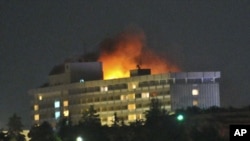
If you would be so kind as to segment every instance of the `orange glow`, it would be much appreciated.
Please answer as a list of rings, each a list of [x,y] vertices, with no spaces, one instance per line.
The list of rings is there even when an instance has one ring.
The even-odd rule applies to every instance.
[[[165,60],[161,58],[153,52],[149,50],[144,48],[145,44],[144,35],[142,32],[124,32],[118,36],[114,39],[108,40],[101,45],[101,51],[100,56],[98,60],[102,62],[103,63],[104,79],[113,79],[118,78],[129,77],[129,71],[133,69],[137,69],[137,65],[139,64],[142,69],[145,68],[150,68],[152,74],[164,73],[172,71],[172,72],[179,71],[178,67],[174,66]]]

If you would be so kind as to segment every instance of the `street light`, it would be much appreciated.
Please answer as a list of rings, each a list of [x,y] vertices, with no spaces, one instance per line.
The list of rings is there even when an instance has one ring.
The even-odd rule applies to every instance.
[[[184,120],[184,116],[181,114],[180,113],[177,117],[178,122],[179,121],[183,121]]]
[[[80,136],[79,135],[76,139],[76,141],[83,141],[83,138]]]

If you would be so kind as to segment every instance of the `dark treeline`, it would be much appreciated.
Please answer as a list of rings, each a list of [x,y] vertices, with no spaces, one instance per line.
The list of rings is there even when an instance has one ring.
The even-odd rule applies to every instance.
[[[146,121],[138,120],[129,124],[130,125],[125,124],[123,120],[118,118],[116,113],[114,113],[114,119],[113,123],[110,127],[101,125],[99,116],[93,106],[90,106],[88,110],[83,113],[81,119],[78,124],[74,125],[72,124],[70,116],[62,118],[57,124],[55,129],[48,123],[50,122],[45,121],[39,125],[34,125],[32,126],[28,135],[30,137],[30,141],[75,141],[79,136],[85,141],[161,141],[224,141],[228,140],[228,135],[224,136],[221,132],[222,126],[220,116],[213,116],[220,113],[231,112],[250,111],[250,107],[240,108],[242,109],[212,107],[208,109],[201,109],[197,107],[189,107],[186,109],[177,110],[175,114],[171,114],[161,106],[161,102],[157,99],[152,99],[149,110],[145,112]],[[6,133],[0,132],[0,141],[24,141],[24,136],[20,134],[22,126],[20,118],[14,114],[9,120],[8,126],[10,130]],[[183,117],[179,119],[176,117],[181,114]]]

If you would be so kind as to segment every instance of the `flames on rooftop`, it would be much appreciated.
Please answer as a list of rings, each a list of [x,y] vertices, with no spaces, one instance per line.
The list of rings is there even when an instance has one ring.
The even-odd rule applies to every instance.
[[[177,66],[173,64],[161,56],[157,54],[146,46],[145,37],[144,33],[140,30],[130,29],[131,30],[126,30],[117,35],[116,37],[104,40],[100,45],[100,55],[97,61],[101,61],[103,64],[104,79],[113,79],[118,78],[129,77],[129,71],[138,68],[139,65],[142,69],[146,68],[150,68],[152,74],[155,74],[169,72],[175,72],[181,70]]]

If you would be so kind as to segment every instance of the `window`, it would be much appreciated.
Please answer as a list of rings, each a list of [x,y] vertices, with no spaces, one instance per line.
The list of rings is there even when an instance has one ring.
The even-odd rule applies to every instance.
[[[108,91],[108,87],[106,86],[101,86],[101,90],[100,88],[101,92],[104,92]]]
[[[193,106],[198,106],[198,100],[193,100]]]
[[[39,114],[35,114],[34,116],[34,120],[37,121],[39,120]]]
[[[142,114],[138,114],[137,117],[137,119],[142,119],[143,118]]]
[[[66,107],[68,106],[68,100],[66,100],[63,102],[63,106]]]
[[[149,98],[149,92],[144,92],[142,93],[141,94],[141,98]]]
[[[194,96],[199,95],[199,90],[197,89],[193,89],[192,92],[193,97]]]
[[[135,121],[136,119],[136,115],[134,114],[129,114],[128,116],[128,120],[131,121]]]
[[[136,85],[134,84],[132,84],[132,89],[136,89]]]
[[[121,95],[120,98],[122,100],[126,100],[126,95]]]
[[[39,110],[39,106],[38,105],[34,105],[34,111],[35,111]]]
[[[135,94],[128,94],[127,97],[130,101],[131,100],[135,99]]]
[[[122,100],[131,100],[135,99],[135,94],[129,94],[127,95],[121,95],[120,98]]]
[[[37,98],[40,100],[44,99],[43,98],[41,95]]]
[[[135,110],[136,109],[136,105],[134,104],[129,104],[128,106],[128,110]]]
[[[107,118],[107,122],[111,123],[110,122],[112,123],[114,120],[114,116],[110,116],[108,117]]]
[[[69,116],[69,110],[64,110],[64,116],[67,117]]]
[[[58,100],[54,102],[54,108],[59,108],[60,106],[60,100],[59,102]]]
[[[132,90],[137,88],[138,82],[129,82],[128,84],[127,82],[128,88],[128,90]]]
[[[55,119],[61,118],[60,117],[60,111],[56,111],[55,114]]]

